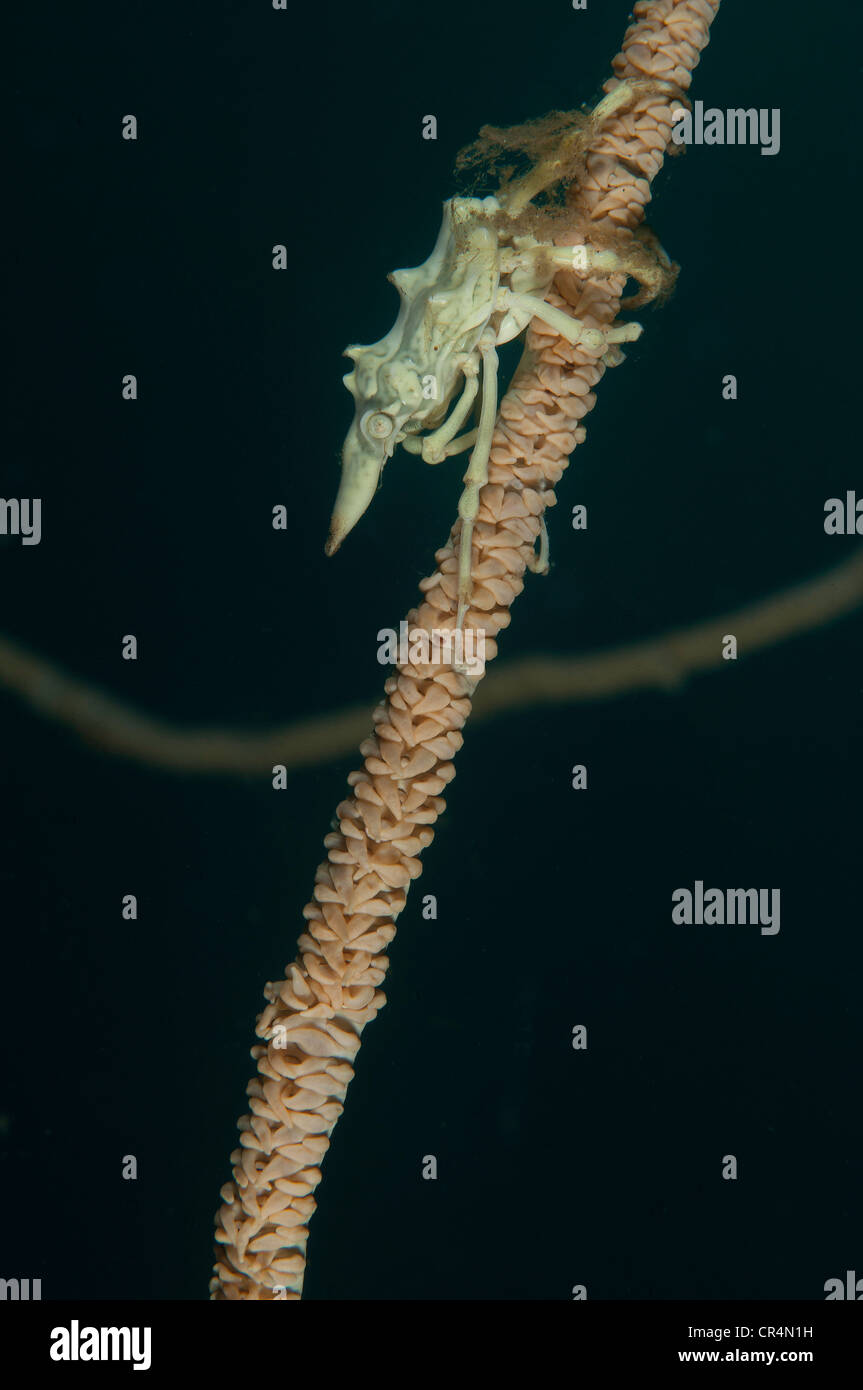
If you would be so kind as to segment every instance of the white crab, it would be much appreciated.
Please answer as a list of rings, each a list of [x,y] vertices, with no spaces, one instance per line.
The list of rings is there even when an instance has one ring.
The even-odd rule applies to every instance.
[[[470,598],[471,542],[480,489],[487,480],[489,455],[497,409],[497,346],[516,338],[536,316],[572,343],[580,342],[599,355],[613,344],[636,340],[642,328],[635,322],[600,332],[542,301],[556,273],[563,269],[612,271],[619,263],[615,254],[584,246],[558,247],[499,232],[501,204],[493,197],[482,199],[453,197],[444,204],[441,230],[431,256],[420,266],[391,274],[402,300],[396,324],[379,343],[346,349],[356,367],[343,379],[356,401],[356,414],[344,445],[341,477],[325,553],[332,555],[368,507],[378,487],[384,465],[400,443],[430,464],[468,448],[472,450],[458,509],[462,524],[460,536],[457,629],[461,629]],[[479,426],[456,439],[480,389]],[[447,417],[453,399],[463,383],[463,392]]]

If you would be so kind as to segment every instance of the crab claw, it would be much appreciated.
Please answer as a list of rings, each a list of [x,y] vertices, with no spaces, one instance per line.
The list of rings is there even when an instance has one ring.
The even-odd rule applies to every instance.
[[[377,491],[382,471],[388,455],[384,442],[373,442],[363,437],[355,421],[347,435],[343,449],[341,478],[331,519],[328,539],[325,548],[326,556],[333,555],[367,509]]]

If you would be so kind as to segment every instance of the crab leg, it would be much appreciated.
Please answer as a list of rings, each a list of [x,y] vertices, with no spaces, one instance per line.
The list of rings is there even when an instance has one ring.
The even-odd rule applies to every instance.
[[[498,359],[493,336],[484,334],[479,344],[483,364],[481,409],[476,441],[464,479],[465,487],[459,502],[458,513],[462,522],[459,553],[457,630],[461,631],[471,592],[471,561],[473,528],[478,509],[479,491],[488,479],[488,464],[497,409],[497,379]]]
[[[543,575],[547,574],[549,570],[549,539],[544,516],[540,516],[540,548],[539,553],[528,557],[527,564],[532,573]]]
[[[446,444],[440,451],[440,458],[425,460],[425,452],[423,446],[425,441],[422,437],[408,436],[402,443],[402,447],[412,454],[421,455],[426,462],[435,463],[473,447],[479,431],[475,428]]]
[[[421,451],[423,459],[430,464],[441,462],[447,454],[446,446],[453,440],[467,417],[473,405],[478,389],[478,368],[473,359],[468,359],[462,368],[465,378],[465,387],[461,397],[449,416],[441,426],[423,439]]]
[[[532,256],[536,259],[541,258],[563,270],[572,270],[586,274],[593,272],[611,273],[625,268],[620,256],[616,252],[609,250],[597,250],[585,243],[573,246],[559,247],[538,246],[535,251],[520,252],[519,259],[523,263]]]
[[[609,344],[635,341],[643,332],[642,326],[637,323],[630,323],[602,331],[589,328],[580,320],[530,294],[503,290],[499,294],[498,303],[500,307],[516,311],[520,310],[530,318],[537,318],[551,327],[572,344],[579,343],[590,351],[600,352]]]
[[[465,434],[458,437],[446,445],[444,451],[445,455],[449,457],[473,447],[477,438],[478,430],[475,428]]]

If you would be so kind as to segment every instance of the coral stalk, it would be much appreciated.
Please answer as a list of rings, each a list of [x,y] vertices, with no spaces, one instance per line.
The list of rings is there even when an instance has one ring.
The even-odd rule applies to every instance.
[[[240,1141],[217,1220],[219,1256],[210,1292],[217,1299],[300,1298],[309,1228],[322,1161],[345,1098],[363,1030],[386,1001],[380,989],[389,963],[386,955],[410,883],[420,875],[420,853],[431,844],[476,684],[450,667],[403,665],[386,681],[386,698],[374,713],[374,734],[361,745],[364,765],[348,779],[353,792],[337,809],[339,829],[325,837],[327,857],[318,870],[297,957],[282,980],[266,986],[267,1006],[258,1019],[257,1074],[248,1087],[251,1114],[240,1120]],[[473,536],[470,607],[464,624],[486,632],[486,661],[496,654],[496,637],[509,623],[511,606],[533,561],[542,519],[575,446],[584,439],[583,419],[595,403],[594,389],[604,373],[603,346],[571,345],[535,318],[527,334],[526,352],[500,409]],[[644,79],[649,85],[604,123],[586,151],[583,178],[570,189],[573,236],[558,235],[558,244],[575,244],[587,226],[608,237],[637,228],[670,140],[675,97],[654,87],[658,80],[686,90],[720,0],[660,0],[638,5],[605,91]],[[547,301],[599,329],[608,328],[617,316],[625,276],[588,279],[560,274]],[[436,555],[436,571],[420,585],[424,601],[407,617],[410,628],[451,628],[456,625],[459,524]]]

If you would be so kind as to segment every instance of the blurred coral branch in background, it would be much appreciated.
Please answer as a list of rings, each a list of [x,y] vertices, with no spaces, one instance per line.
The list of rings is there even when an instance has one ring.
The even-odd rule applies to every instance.
[[[490,672],[476,694],[473,721],[533,708],[603,699],[643,690],[678,690],[688,678],[722,666],[721,639],[727,632],[736,635],[741,659],[819,628],[863,606],[863,554],[857,554],[830,571],[760,601],[693,626],[677,629],[640,642],[579,656],[533,656],[514,660]],[[88,745],[165,771],[241,775],[270,771],[275,763],[294,771],[334,761],[351,754],[366,733],[375,699],[269,729],[243,731],[215,727],[181,728],[146,714],[68,674],[9,639],[0,637],[0,688],[17,695],[34,711],[76,732]]]

